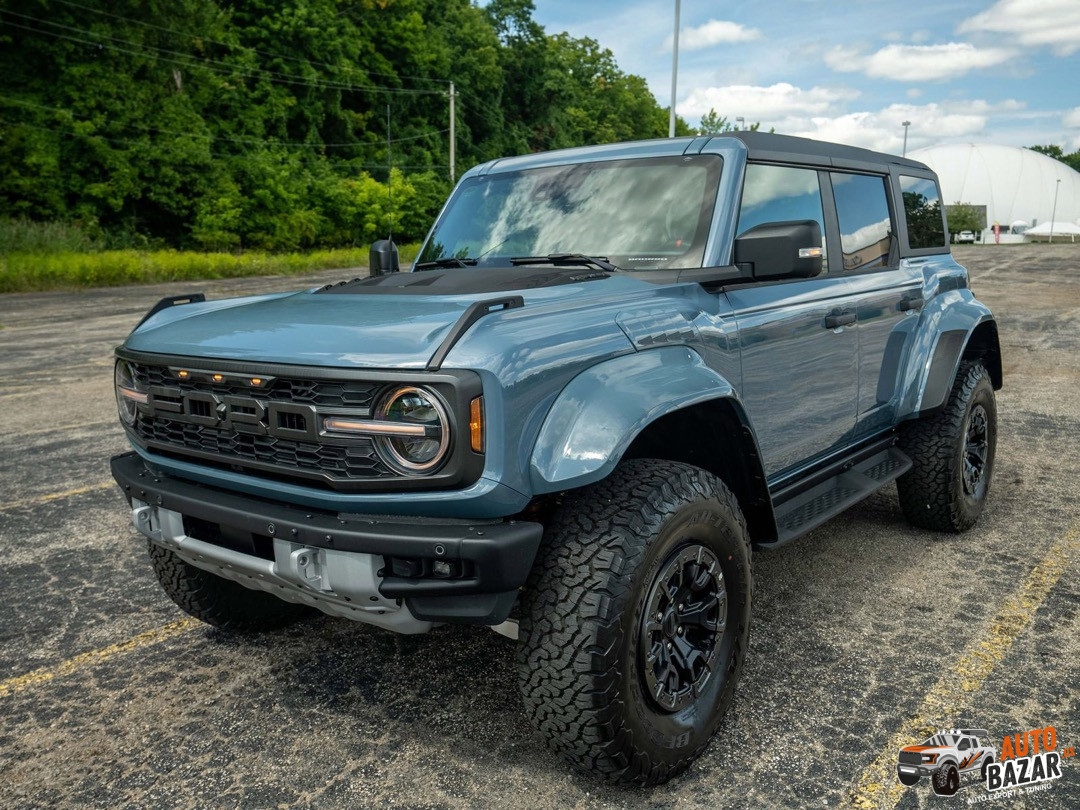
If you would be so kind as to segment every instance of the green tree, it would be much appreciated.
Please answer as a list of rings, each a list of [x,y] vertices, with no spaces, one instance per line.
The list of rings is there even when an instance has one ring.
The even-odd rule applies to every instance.
[[[963,231],[981,232],[986,226],[985,217],[985,207],[959,202],[946,206],[946,216],[950,235],[954,235]]]

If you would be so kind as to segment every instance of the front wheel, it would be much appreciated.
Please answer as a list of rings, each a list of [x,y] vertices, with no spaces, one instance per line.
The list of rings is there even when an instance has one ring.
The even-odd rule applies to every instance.
[[[518,664],[526,712],[551,746],[579,768],[615,781],[657,785],[685,769],[705,748],[731,702],[746,651],[750,620],[752,577],[748,531],[736,499],[720,479],[698,468],[674,462],[638,459],[622,464],[607,480],[567,496],[549,526],[523,598]]]
[[[916,773],[905,772],[898,767],[897,772],[898,779],[900,783],[906,786],[912,786],[916,784],[920,781],[920,776]]]
[[[935,772],[932,779],[933,790],[936,794],[944,796],[952,796],[958,791],[960,782],[959,773],[955,765],[947,764]]]

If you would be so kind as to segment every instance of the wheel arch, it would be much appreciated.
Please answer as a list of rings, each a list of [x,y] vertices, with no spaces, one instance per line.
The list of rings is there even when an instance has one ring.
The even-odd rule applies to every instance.
[[[565,387],[551,407],[538,436],[530,461],[529,476],[534,495],[578,488],[603,479],[625,458],[655,458],[692,464],[719,476],[737,498],[754,541],[771,542],[777,536],[768,489],[754,429],[732,385],[688,347],[670,346],[613,358],[582,372]]]
[[[945,404],[962,361],[977,360],[982,362],[989,374],[993,388],[998,391],[1003,385],[1002,362],[997,323],[987,310],[981,317],[973,318],[965,323],[951,323],[945,328],[936,333],[933,348],[929,352],[924,372],[914,377],[915,385],[911,391],[917,402],[911,409],[909,416],[920,416],[935,412]]]

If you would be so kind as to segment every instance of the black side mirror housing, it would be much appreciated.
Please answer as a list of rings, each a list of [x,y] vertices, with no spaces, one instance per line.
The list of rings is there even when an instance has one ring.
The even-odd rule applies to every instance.
[[[823,268],[823,242],[820,225],[812,220],[763,223],[743,233],[734,241],[734,263],[756,279],[764,280],[790,278],[812,278],[820,274]]]
[[[399,272],[398,248],[391,240],[384,239],[375,241],[371,246],[369,254],[369,268],[371,276],[379,276]]]

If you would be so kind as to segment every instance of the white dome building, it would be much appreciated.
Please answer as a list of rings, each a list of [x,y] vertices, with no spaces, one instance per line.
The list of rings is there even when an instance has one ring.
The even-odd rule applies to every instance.
[[[1001,226],[1002,241],[1021,241],[1020,235],[1007,239],[1010,229],[1014,234],[1023,229],[1020,223],[1029,227],[1050,221],[1054,208],[1055,189],[1057,189],[1056,221],[1080,225],[1080,174],[1062,162],[1028,149],[990,144],[955,143],[929,147],[910,152],[908,156],[926,164],[939,175],[944,203],[948,206],[957,202],[986,206],[988,231],[984,236],[985,241],[992,241],[992,226],[996,223]]]

